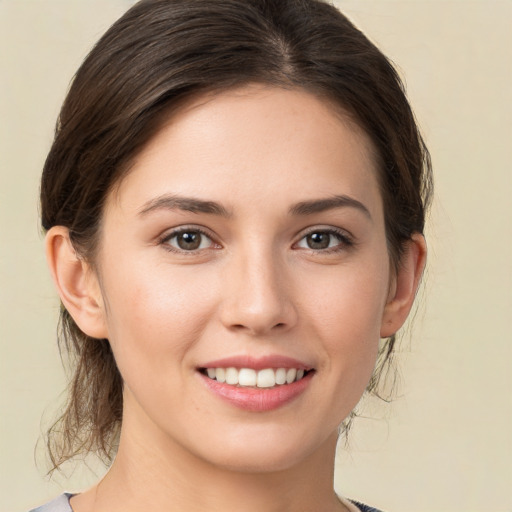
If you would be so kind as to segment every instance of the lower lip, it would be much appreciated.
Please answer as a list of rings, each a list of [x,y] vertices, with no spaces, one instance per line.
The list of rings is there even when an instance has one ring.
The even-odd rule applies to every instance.
[[[253,412],[260,412],[271,411],[280,408],[294,399],[304,392],[310,383],[313,373],[312,371],[300,380],[289,384],[281,385],[270,388],[240,387],[219,382],[204,375],[200,374],[209,390],[230,404],[240,409]]]

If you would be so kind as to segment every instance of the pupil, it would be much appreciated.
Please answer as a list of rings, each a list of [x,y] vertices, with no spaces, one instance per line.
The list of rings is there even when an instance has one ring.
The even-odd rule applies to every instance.
[[[180,248],[186,250],[193,250],[199,248],[201,241],[200,234],[198,233],[189,232],[178,235],[177,241]]]
[[[326,233],[313,233],[308,235],[307,239],[308,245],[311,249],[325,249],[329,247],[330,239],[330,234]]]

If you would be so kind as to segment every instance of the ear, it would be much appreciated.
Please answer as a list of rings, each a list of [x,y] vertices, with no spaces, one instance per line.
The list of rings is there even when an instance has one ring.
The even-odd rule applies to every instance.
[[[418,233],[414,233],[408,241],[402,256],[396,275],[394,276],[387,302],[385,306],[381,326],[380,338],[386,338],[391,336],[397,332],[404,323],[411,309],[420,281],[425,266],[427,250],[424,236]]]
[[[97,276],[90,266],[81,258],[77,254],[71,242],[68,229],[62,226],[55,226],[50,229],[46,236],[46,254],[47,260],[53,280],[64,306],[80,329],[86,334],[94,338],[108,338],[103,299]]]

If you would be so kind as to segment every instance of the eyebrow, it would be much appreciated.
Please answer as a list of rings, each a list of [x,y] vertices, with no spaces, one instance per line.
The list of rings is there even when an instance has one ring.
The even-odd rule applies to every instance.
[[[164,195],[146,202],[139,212],[139,215],[144,216],[153,211],[162,209],[171,210],[179,210],[188,211],[194,213],[203,213],[217,215],[225,217],[230,217],[230,214],[223,206],[216,202],[212,201],[207,201],[194,198],[185,197],[174,195]]]
[[[300,202],[294,205],[290,209],[290,214],[302,216],[303,215],[310,215],[333,209],[342,208],[354,208],[362,212],[371,220],[372,218],[369,210],[363,203],[349,196],[343,195],[337,195],[332,197],[315,200]]]
[[[164,195],[146,202],[138,213],[143,216],[156,210],[164,209],[169,210],[179,210],[188,211],[194,213],[203,213],[228,217],[232,216],[224,206],[214,201],[210,201],[193,198],[174,195]],[[300,202],[292,206],[289,210],[289,214],[297,216],[305,216],[323,212],[329,210],[340,208],[354,208],[362,212],[371,220],[371,215],[369,211],[363,203],[349,196],[343,195],[338,195],[333,197]]]

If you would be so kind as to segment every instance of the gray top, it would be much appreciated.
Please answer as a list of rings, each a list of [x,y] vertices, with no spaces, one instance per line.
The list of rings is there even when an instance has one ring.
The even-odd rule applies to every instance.
[[[69,502],[69,499],[74,495],[69,493],[65,493],[48,503],[32,510],[28,512],[73,512]],[[352,501],[352,506],[354,506],[362,512],[379,512],[378,510],[363,504],[356,502]]]
[[[59,496],[50,502],[46,504],[36,508],[29,512],[73,512],[69,502],[69,500],[74,494],[66,493]]]

